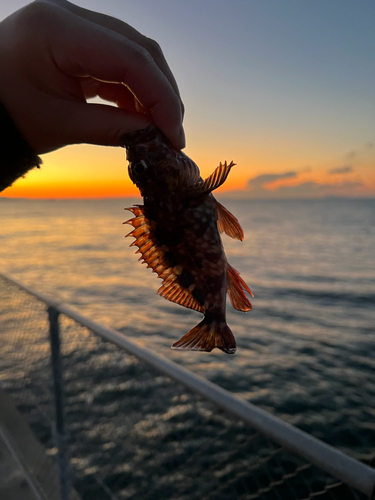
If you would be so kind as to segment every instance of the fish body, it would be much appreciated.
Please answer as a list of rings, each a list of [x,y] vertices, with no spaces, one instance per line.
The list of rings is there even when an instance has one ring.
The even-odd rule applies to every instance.
[[[251,304],[245,293],[253,294],[239,274],[227,261],[221,241],[220,232],[224,231],[232,237],[242,241],[243,232],[236,218],[214,199],[212,192],[224,182],[234,164],[220,164],[212,175],[204,181],[196,164],[181,151],[174,150],[167,138],[156,127],[150,126],[145,129],[125,135],[123,139],[129,163],[129,176],[139,189],[145,204],[127,208],[136,216],[126,222],[135,228],[128,234],[136,239],[132,244],[138,247],[141,258],[163,281],[158,294],[176,303],[203,313],[204,317],[200,323],[171,347],[175,349],[211,351],[215,347],[227,353],[233,354],[236,349],[235,339],[226,322],[226,297],[227,291],[234,307],[245,312],[251,309]]]

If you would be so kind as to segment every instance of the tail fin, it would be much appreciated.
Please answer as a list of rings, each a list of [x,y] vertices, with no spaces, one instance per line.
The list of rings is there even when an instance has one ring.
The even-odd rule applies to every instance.
[[[206,316],[202,321],[178,341],[172,345],[172,349],[203,351],[210,352],[215,348],[217,348],[228,354],[234,354],[236,350],[236,341],[229,327],[225,322],[217,321],[212,321],[208,322]]]

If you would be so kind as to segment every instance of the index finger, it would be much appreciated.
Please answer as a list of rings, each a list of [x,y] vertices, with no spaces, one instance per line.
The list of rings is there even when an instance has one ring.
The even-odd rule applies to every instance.
[[[69,22],[69,37],[64,33],[56,33],[56,25],[50,35],[65,39],[64,44],[58,43],[52,45],[53,58],[56,64],[65,74],[76,77],[90,76],[100,81],[114,83],[123,83],[128,87],[143,106],[151,112],[154,123],[169,138],[176,149],[182,149],[185,144],[182,123],[183,113],[179,96],[165,75],[160,69],[148,51],[134,42],[114,32],[73,15]],[[62,22],[61,29],[66,32],[66,24],[59,16],[59,22]]]
[[[99,25],[121,35],[134,42],[145,49],[152,57],[158,67],[167,79],[180,100],[180,104],[182,111],[182,117],[184,114],[184,106],[182,101],[177,83],[171,70],[165,58],[161,48],[157,42],[143,35],[130,25],[123,21],[105,14],[100,13],[83,8],[65,0],[46,0],[48,4],[49,2],[95,24]]]

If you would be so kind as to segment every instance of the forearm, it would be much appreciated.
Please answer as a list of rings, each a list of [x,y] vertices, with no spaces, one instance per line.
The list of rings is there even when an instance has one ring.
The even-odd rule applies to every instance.
[[[42,162],[40,158],[35,154],[33,150],[24,139],[7,112],[3,105],[0,102],[0,191],[10,186],[15,180],[24,175],[30,170],[36,167],[39,167]]]

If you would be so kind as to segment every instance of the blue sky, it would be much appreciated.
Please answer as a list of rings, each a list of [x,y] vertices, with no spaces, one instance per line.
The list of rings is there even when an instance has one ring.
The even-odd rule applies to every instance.
[[[366,146],[375,142],[375,2],[371,0],[193,0],[186,1],[168,0],[106,1],[80,0],[79,5],[121,18],[143,33],[159,42],[177,79],[186,108],[185,128],[187,137],[187,152],[199,165],[204,175],[209,175],[219,161],[233,160],[237,163],[228,185],[231,189],[247,189],[248,181],[262,175],[282,175],[286,172],[297,171],[295,178],[280,177],[279,181],[287,184],[309,182],[325,184],[335,182],[347,185],[346,194],[375,196],[375,149]],[[0,7],[1,18],[27,2],[3,0]],[[351,150],[356,152],[350,163],[351,170],[343,171],[333,179],[328,170],[345,166]],[[59,163],[59,152],[47,156],[52,166]],[[359,183],[365,187],[358,190]]]

